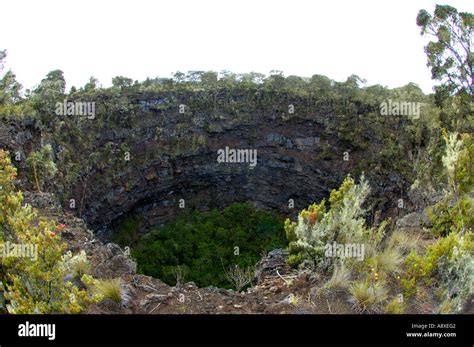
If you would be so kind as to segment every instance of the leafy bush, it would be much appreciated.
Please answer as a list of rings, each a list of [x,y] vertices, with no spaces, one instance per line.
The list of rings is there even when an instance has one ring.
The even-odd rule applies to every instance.
[[[445,140],[446,150],[442,160],[448,179],[448,190],[443,200],[432,207],[428,209],[428,217],[433,225],[432,230],[435,236],[445,236],[452,232],[474,231],[474,200],[472,193],[474,186],[474,142],[469,134],[464,134],[460,136],[456,133],[447,134],[443,131],[443,136]]]
[[[416,295],[417,291],[416,279],[415,277],[412,277],[408,278],[403,278],[401,279],[401,283],[403,290],[403,295],[408,298],[413,296]]]
[[[467,195],[464,195],[454,202],[450,204],[446,198],[436,204],[428,209],[428,216],[432,224],[431,232],[436,236],[445,236],[452,232],[460,232],[463,230],[474,230],[474,217],[473,213],[474,209],[474,202],[473,198]]]
[[[455,312],[460,310],[473,291],[474,261],[473,253],[474,249],[473,235],[474,221],[473,213],[474,203],[472,192],[474,185],[473,169],[474,147],[471,135],[466,134],[448,133],[443,129],[443,137],[445,141],[445,151],[442,160],[447,178],[447,188],[444,199],[428,209],[428,216],[432,223],[431,231],[435,236],[443,236],[428,247],[424,255],[419,255],[416,251],[412,251],[405,260],[406,274],[402,282],[406,292],[413,293],[416,289],[416,284],[421,280],[426,284],[434,284],[445,297],[443,302],[439,308],[440,312]]]
[[[96,302],[99,298],[84,287],[90,287],[95,282],[92,277],[77,271],[79,263],[86,261],[83,254],[76,256],[71,253],[65,253],[66,245],[61,240],[54,222],[40,217],[35,209],[28,205],[23,206],[23,197],[21,192],[16,192],[13,183],[16,176],[16,171],[12,166],[7,153],[0,149],[0,243],[8,242],[37,248],[37,257],[0,257],[0,281],[4,290],[5,309],[10,313],[24,314],[57,313],[77,313],[81,311],[91,303]],[[82,284],[78,286],[66,278],[76,275]],[[86,267],[81,265],[82,270]]]
[[[472,234],[460,239],[461,245],[453,247],[453,251],[451,257],[447,255],[437,258],[439,259],[437,271],[437,275],[442,285],[447,291],[447,298],[452,300],[456,311],[461,310],[463,305],[470,297],[474,291],[474,264]],[[466,241],[466,237],[470,237],[470,241]],[[466,243],[470,243],[470,246],[465,247]]]
[[[424,255],[418,255],[416,251],[412,251],[405,260],[405,278],[401,281],[403,286],[405,287],[406,295],[413,295],[416,291],[416,285],[420,279],[426,284],[433,284],[436,280],[436,285],[446,292],[449,299],[455,298],[456,306],[459,311],[474,289],[473,283],[474,265],[473,250],[474,252],[474,233],[468,233],[462,236],[455,233],[450,233],[447,237],[441,238],[435,243],[429,246]]]
[[[377,229],[370,229],[365,226],[365,221],[363,217],[365,210],[362,205],[369,192],[369,186],[363,175],[358,185],[350,176],[346,178],[338,189],[331,192],[329,199],[330,208],[327,212],[324,200],[317,204],[313,204],[301,211],[298,217],[298,222],[291,222],[288,218],[285,222],[285,229],[287,237],[290,242],[289,247],[289,264],[297,264],[305,260],[309,262],[313,268],[325,270],[331,269],[336,257],[329,258],[325,256],[326,245],[335,242],[340,244],[351,243],[365,245],[365,249],[373,252],[378,245],[383,235],[385,222]]]
[[[29,166],[31,171],[30,175],[32,179],[31,181],[35,182],[36,188],[40,193],[44,185],[47,180],[53,178],[57,172],[57,168],[53,160],[52,154],[53,156],[52,146],[49,144],[40,149],[39,151],[35,151],[30,153],[27,159],[27,163]]]
[[[200,286],[218,286],[229,288],[234,286],[226,277],[225,270],[231,265],[237,265],[241,268],[247,268],[255,265],[263,251],[286,247],[287,243],[283,232],[283,221],[267,212],[258,211],[249,204],[235,203],[220,212],[216,210],[202,213],[196,212],[188,212],[181,215],[173,222],[162,228],[156,229],[144,236],[132,251],[132,255],[136,259],[139,272],[156,277],[171,285],[176,285],[175,268],[181,264],[187,267],[187,280],[193,281]]]

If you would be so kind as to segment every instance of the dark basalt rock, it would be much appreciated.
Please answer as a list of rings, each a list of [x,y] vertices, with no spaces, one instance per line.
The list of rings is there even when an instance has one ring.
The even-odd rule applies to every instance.
[[[270,252],[257,263],[256,268],[254,274],[254,282],[258,284],[266,278],[270,276],[278,276],[277,272],[282,275],[288,272],[290,268],[286,261],[289,254],[286,250],[280,249],[276,249]]]
[[[225,207],[234,202],[248,202],[259,208],[273,211],[281,215],[294,218],[300,210],[327,197],[331,190],[339,186],[345,176],[361,163],[375,158],[381,142],[366,131],[375,147],[365,149],[339,133],[340,123],[361,122],[357,117],[333,115],[327,110],[308,106],[308,101],[292,96],[291,100],[269,93],[272,102],[264,104],[251,93],[239,91],[216,94],[216,104],[210,103],[207,94],[186,91],[181,93],[139,93],[122,96],[123,105],[103,114],[99,112],[94,120],[53,119],[49,129],[37,130],[37,122],[28,118],[14,125],[0,121],[0,145],[13,153],[19,150],[23,158],[39,147],[44,134],[48,133],[47,142],[52,144],[58,166],[64,165],[63,170],[47,188],[59,197],[65,209],[81,218],[105,240],[109,240],[114,226],[129,214],[140,218],[139,231],[145,232],[149,227],[166,223],[180,212],[180,199],[184,200],[186,208],[202,210]],[[403,195],[404,179],[398,172],[382,173],[375,169],[365,173],[373,187],[373,203],[383,212],[396,205],[397,199]],[[217,163],[217,150],[226,148],[257,150],[257,164],[254,168],[247,163]],[[73,163],[77,171],[68,182],[64,179]],[[26,174],[25,160],[16,163],[21,176]],[[288,115],[288,101],[295,105],[296,114]],[[96,95],[97,110],[101,110],[102,95]],[[87,141],[87,145],[78,150],[74,144],[80,141]],[[182,104],[186,105],[186,112],[181,114],[178,107]],[[75,199],[76,208],[69,208],[70,199]],[[345,152],[350,153],[350,160],[342,160]],[[129,162],[123,159],[126,152],[130,154]],[[76,135],[83,134],[88,140],[83,140]],[[290,198],[294,204],[293,208],[289,207]]]

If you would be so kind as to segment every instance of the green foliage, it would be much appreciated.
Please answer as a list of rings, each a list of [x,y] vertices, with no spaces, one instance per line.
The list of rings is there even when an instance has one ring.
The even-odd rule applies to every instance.
[[[433,15],[429,14],[426,10],[420,10],[417,19],[417,25],[422,29],[421,34],[426,35],[436,40],[431,40],[425,48],[428,60],[428,65],[431,69],[432,79],[440,81],[440,85],[435,87],[435,104],[441,108],[440,120],[443,126],[451,130],[473,132],[474,114],[472,106],[472,92],[474,88],[473,60],[474,56],[472,49],[472,34],[474,23],[474,14],[459,12],[454,8],[448,5],[437,5]]]
[[[121,76],[117,76],[112,79],[112,85],[115,87],[120,88],[122,89],[131,87],[133,83],[133,80],[129,78]]]
[[[4,62],[7,56],[6,50],[0,51],[0,116],[5,116],[22,117],[26,115],[35,115],[30,101],[21,96],[22,86],[16,79],[16,75],[10,69],[3,74],[4,66]]]
[[[441,201],[428,209],[428,216],[432,224],[431,232],[436,236],[445,236],[452,232],[459,232],[465,229],[470,230],[474,230],[474,218],[473,214],[474,206],[474,202],[472,198],[466,195],[459,199],[451,207],[446,199]]]
[[[455,166],[454,176],[454,180],[458,186],[458,190],[459,194],[463,194],[471,192],[474,190],[474,140],[472,135],[466,133],[461,135],[463,146],[458,156],[458,159]]]
[[[20,100],[20,93],[22,88],[21,84],[16,81],[16,77],[14,73],[9,69],[3,76],[0,75],[0,105],[13,104]],[[4,65],[4,60],[7,55],[7,51],[0,51],[0,73],[3,71]]]
[[[342,183],[338,190],[335,189],[331,191],[329,201],[331,205],[331,208],[335,208],[343,201],[345,196],[348,192],[348,191],[355,186],[354,181],[351,177],[347,177]]]
[[[262,252],[287,246],[283,231],[283,221],[269,213],[255,210],[251,205],[235,203],[220,212],[216,210],[201,213],[197,212],[188,212],[181,215],[173,222],[162,228],[156,229],[144,236],[132,251],[132,255],[137,261],[139,272],[156,277],[171,285],[176,285],[175,270],[178,265],[185,265],[187,269],[187,280],[192,281],[203,287],[211,285],[229,288],[233,286],[226,277],[226,269],[236,265],[242,269],[254,266],[259,259]]]
[[[89,80],[85,85],[84,87],[84,91],[91,91],[97,88],[98,88],[99,82],[95,77],[91,76]]]
[[[118,303],[122,302],[124,296],[120,278],[113,279],[99,280],[95,283],[94,289],[100,298],[104,299],[108,299],[114,302]]]
[[[397,299],[399,298],[394,298],[388,303],[385,309],[385,313],[390,314],[404,314],[405,312],[405,306],[404,302],[401,302]]]
[[[474,258],[472,252],[469,254],[465,252],[464,253],[449,260],[445,258],[442,259],[438,267],[438,273],[440,278],[440,282],[444,284],[447,291],[447,298],[453,300],[457,311],[460,311],[465,303],[470,299],[472,294],[474,291]]]
[[[442,159],[447,176],[449,190],[446,193],[444,199],[428,209],[428,216],[433,226],[431,231],[437,236],[445,236],[451,232],[474,231],[474,200],[472,193],[474,186],[474,142],[469,134],[464,134],[460,137],[457,133],[448,134],[443,130],[443,136],[445,140],[446,146],[445,154]]]
[[[298,253],[294,254],[290,254],[287,259],[287,263],[291,266],[295,267],[300,264],[305,260],[304,254],[302,253]]]
[[[55,70],[48,73],[47,75],[33,91],[31,98],[34,108],[39,114],[44,124],[48,124],[51,119],[55,116],[56,106],[56,102],[63,102],[65,97],[65,87],[66,83],[63,72],[60,70]]]
[[[417,292],[416,278],[412,277],[413,278],[403,278],[401,279],[401,283],[403,290],[403,295],[407,298],[409,298],[415,295]]]
[[[458,93],[462,91],[469,95],[472,93],[474,75],[472,69],[473,64],[472,41],[472,32],[474,25],[474,18],[473,14],[469,13],[458,12],[455,8],[448,5],[437,5],[433,15],[429,14],[426,10],[420,10],[417,17],[417,24],[422,30],[422,35],[428,35],[436,39],[436,41],[430,41],[424,49],[428,57],[428,65],[431,69],[433,79],[443,82],[440,91],[445,90],[450,93]]]
[[[51,179],[55,176],[57,172],[57,168],[55,163],[53,159],[53,153],[52,148],[50,144],[44,146],[38,151],[34,151],[30,153],[27,159],[27,163],[30,169],[30,173],[31,181],[35,182],[37,190],[41,192],[46,181]]]
[[[82,263],[87,261],[84,252],[73,256],[71,252],[65,252],[66,246],[61,240],[58,233],[61,228],[56,227],[54,222],[40,217],[37,212],[29,205],[23,206],[23,197],[21,193],[15,191],[13,183],[16,176],[16,171],[11,165],[11,161],[6,152],[0,150],[0,245],[9,242],[14,244],[27,245],[32,252],[22,257],[0,257],[0,280],[3,291],[0,296],[5,303],[6,310],[10,313],[22,314],[45,313],[77,313],[81,311],[91,303],[96,302],[100,299],[86,288],[94,284],[94,279],[85,273],[86,266]]]
[[[332,266],[327,262],[335,259],[325,257],[325,246],[334,242],[341,243],[364,243],[377,244],[380,240],[383,230],[370,230],[366,228],[363,216],[366,211],[361,207],[369,191],[368,182],[362,176],[360,184],[356,184],[351,177],[347,177],[338,189],[331,192],[329,200],[331,204],[330,210],[326,211],[324,200],[317,204],[313,204],[300,212],[297,223],[285,220],[285,229],[287,237],[290,242],[289,247],[290,256],[289,262],[296,265],[302,259],[308,260],[313,267],[327,269]]]
[[[474,234],[470,232],[461,235],[452,231],[448,236],[440,238],[437,242],[429,246],[424,255],[419,255],[416,251],[412,251],[405,260],[405,277],[401,280],[406,296],[416,294],[416,285],[423,283],[428,284],[434,284],[441,289],[446,291],[450,297],[454,296],[459,310],[472,292],[473,288],[474,260],[473,256],[474,248]]]

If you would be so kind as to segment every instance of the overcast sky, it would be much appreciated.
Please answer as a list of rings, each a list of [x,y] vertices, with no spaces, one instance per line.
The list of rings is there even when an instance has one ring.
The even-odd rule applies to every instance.
[[[150,77],[170,77],[174,71],[203,70],[227,70],[238,73],[254,71],[268,74],[270,70],[282,70],[285,75],[309,76],[321,73],[339,82],[353,73],[367,79],[367,83],[396,87],[412,82],[417,84],[426,92],[430,92],[433,85],[423,49],[425,43],[416,24],[417,12],[422,8],[433,11],[436,3],[449,4],[461,11],[474,12],[474,1],[468,0],[435,1],[427,0],[362,1],[278,0],[36,0],[3,0],[0,4],[0,49],[8,49],[7,67],[13,70],[26,89],[39,83],[50,70],[59,69],[64,71],[68,88],[83,86],[91,76],[95,76],[105,86],[110,86],[112,77],[120,75],[140,80]]]

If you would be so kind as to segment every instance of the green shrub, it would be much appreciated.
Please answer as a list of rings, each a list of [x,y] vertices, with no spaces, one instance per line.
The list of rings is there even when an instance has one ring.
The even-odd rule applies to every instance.
[[[443,163],[448,179],[448,190],[444,199],[428,209],[428,216],[433,226],[432,231],[435,236],[445,236],[452,232],[474,231],[474,200],[472,194],[474,187],[474,142],[471,136],[467,134],[460,136],[456,133],[447,134],[443,132],[446,145],[446,151],[443,157]]]
[[[466,195],[461,197],[450,207],[446,198],[428,209],[428,217],[432,225],[432,233],[436,236],[445,236],[452,232],[460,232],[464,230],[474,230],[474,200],[470,196]]]
[[[39,151],[35,151],[30,153],[27,159],[27,163],[30,169],[30,181],[35,182],[36,188],[38,192],[41,192],[45,183],[56,175],[57,169],[55,162],[53,160],[53,153],[52,146],[49,144],[40,149]]]
[[[435,243],[429,246],[424,255],[419,255],[416,251],[412,251],[405,260],[405,276],[401,281],[406,295],[409,296],[416,293],[416,285],[420,279],[427,285],[434,284],[447,293],[448,299],[455,298],[456,306],[459,310],[472,293],[473,289],[474,260],[473,253],[474,250],[473,233],[467,233],[463,235],[451,232],[448,236],[441,238]]]
[[[360,184],[356,184],[351,177],[347,177],[342,183],[340,188],[331,192],[329,199],[332,207],[327,212],[324,200],[317,204],[313,204],[299,213],[298,222],[285,221],[285,231],[289,241],[290,263],[299,263],[301,259],[308,261],[315,268],[329,269],[336,258],[325,257],[325,246],[334,242],[341,243],[361,243],[371,241],[379,242],[381,236],[378,232],[373,232],[365,227],[365,221],[363,217],[365,210],[361,207],[370,190],[367,181],[362,176]]]
[[[403,278],[401,279],[401,283],[403,290],[403,295],[408,298],[413,296],[416,295],[417,291],[416,278],[412,277],[410,278]]]
[[[287,263],[291,266],[295,267],[300,264],[304,261],[304,255],[300,253],[298,254],[290,254],[287,259]]]
[[[8,312],[14,314],[73,313],[79,313],[92,303],[97,302],[99,298],[87,289],[94,284],[95,280],[83,271],[87,266],[82,263],[87,261],[84,254],[74,255],[70,252],[66,252],[66,244],[62,242],[55,223],[40,216],[37,211],[28,205],[23,206],[23,198],[22,193],[16,191],[13,183],[16,176],[16,171],[11,165],[11,161],[6,152],[0,150],[0,243],[9,242],[37,247],[37,257],[0,257],[0,279],[2,291],[0,301]],[[71,274],[81,281],[82,285],[78,286],[70,280],[66,280]]]

